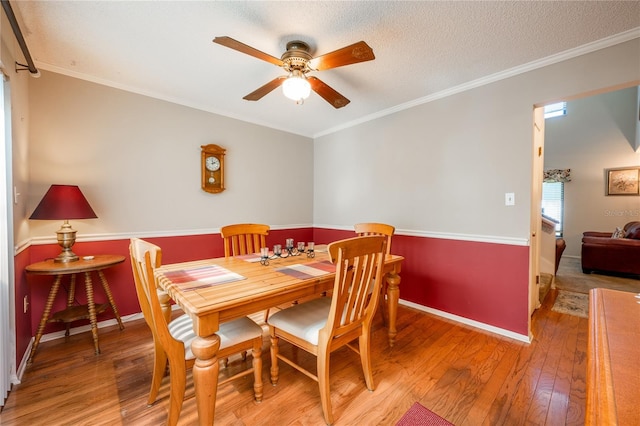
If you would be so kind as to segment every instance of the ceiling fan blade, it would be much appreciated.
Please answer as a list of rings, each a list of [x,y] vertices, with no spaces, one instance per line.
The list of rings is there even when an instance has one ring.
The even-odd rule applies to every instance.
[[[221,45],[238,51],[257,58],[273,64],[279,66],[283,66],[282,60],[251,47],[236,40],[226,36],[220,37],[214,37],[213,42]]]
[[[281,85],[287,77],[285,76],[280,76],[257,89],[253,92],[243,97],[243,99],[251,101],[256,101],[260,99]]]
[[[312,76],[307,78],[310,84],[313,91],[315,92],[332,105],[335,109],[341,108],[347,105],[351,101],[342,95],[316,77]]]
[[[375,59],[373,51],[364,41],[360,41],[351,45],[312,59],[309,63],[309,68],[319,71],[371,60]]]

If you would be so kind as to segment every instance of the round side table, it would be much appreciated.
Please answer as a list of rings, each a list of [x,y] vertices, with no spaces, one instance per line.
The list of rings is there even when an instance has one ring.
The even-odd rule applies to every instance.
[[[52,259],[28,265],[25,269],[28,274],[37,275],[45,275],[56,276],[50,290],[27,363],[31,363],[41,338],[47,322],[64,322],[66,326],[65,336],[69,335],[70,322],[82,319],[89,318],[91,325],[95,350],[95,354],[100,354],[96,315],[103,312],[110,306],[119,324],[120,330],[124,328],[103,270],[125,261],[125,257],[118,255],[97,255],[90,259],[81,257],[79,261],[64,263],[55,263]],[[71,283],[67,299],[67,308],[51,315],[51,309],[64,275],[71,275]],[[84,273],[87,298],[87,305],[74,305],[75,289],[75,278],[78,273]],[[97,273],[109,302],[96,305],[94,301],[93,283],[91,277],[91,271]]]

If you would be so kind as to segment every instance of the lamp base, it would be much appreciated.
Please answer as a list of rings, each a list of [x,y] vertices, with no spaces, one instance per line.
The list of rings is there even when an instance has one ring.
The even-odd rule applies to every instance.
[[[70,250],[68,251],[63,251],[55,258],[54,259],[54,263],[67,263],[77,261],[79,260],[79,256],[74,253]]]
[[[71,249],[75,242],[76,236],[76,230],[72,229],[71,225],[66,220],[58,231],[56,231],[58,244],[63,248],[62,252],[54,259],[54,263],[65,263],[77,261],[79,260],[79,256],[76,255]]]

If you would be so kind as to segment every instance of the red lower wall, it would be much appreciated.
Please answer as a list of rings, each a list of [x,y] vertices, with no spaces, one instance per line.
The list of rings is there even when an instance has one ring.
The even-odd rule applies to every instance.
[[[401,274],[400,295],[401,299],[524,335],[528,335],[528,247],[397,235],[393,237],[392,252],[405,257]],[[53,278],[45,276],[28,276],[24,270],[28,264],[54,257],[61,251],[57,244],[32,246],[15,256],[16,284],[16,336],[18,364],[38,326]],[[134,287],[128,250],[129,239],[108,241],[78,242],[72,248],[77,255],[108,254],[119,254],[126,257],[125,262],[104,271],[120,314],[124,316],[140,312]],[[192,236],[145,238],[163,249],[163,264],[223,256],[222,240],[218,234]],[[353,237],[353,231],[305,228],[288,230],[272,230],[267,239],[267,245],[282,244],[287,237],[297,241],[314,241],[318,244],[325,244],[338,239]],[[66,302],[66,293],[61,289],[54,303],[53,311],[64,309]],[[76,298],[79,303],[87,303],[82,279],[76,286]],[[96,302],[107,301],[102,287],[94,284]],[[64,329],[62,324],[50,323],[45,328],[45,334]],[[30,306],[27,314],[23,314],[23,301],[25,294],[29,296]],[[108,311],[98,316],[98,322],[113,318],[112,312]],[[68,281],[63,281],[63,286],[68,287]],[[83,325],[79,320],[74,326]]]
[[[529,262],[529,247],[489,243],[396,235],[392,241],[392,253],[405,256],[401,273],[400,298],[404,300],[466,318],[526,336],[528,335]],[[317,242],[324,243],[353,236],[351,232],[326,229],[314,229],[314,237]]]
[[[14,259],[15,277],[15,316],[16,350],[16,365],[20,365],[22,358],[31,338],[35,333],[32,334],[31,322],[31,313],[33,309],[31,305],[32,298],[30,295],[30,289],[26,278],[25,267],[31,263],[30,256],[31,249],[29,248],[16,255]],[[30,304],[26,313],[24,313],[23,302],[26,295]]]

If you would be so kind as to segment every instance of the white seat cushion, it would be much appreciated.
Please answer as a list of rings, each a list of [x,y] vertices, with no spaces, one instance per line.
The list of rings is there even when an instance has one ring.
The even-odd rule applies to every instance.
[[[241,342],[250,340],[262,335],[262,328],[248,317],[243,317],[238,319],[220,324],[220,328],[217,333],[220,338],[220,349],[235,345]],[[197,337],[193,330],[192,320],[188,315],[184,314],[174,320],[168,325],[170,333],[175,339],[183,341],[185,346],[185,359],[191,359],[195,358],[191,349],[191,343]]]
[[[318,345],[319,330],[323,328],[327,321],[331,305],[331,297],[322,297],[311,301],[298,304],[275,313],[268,318],[268,324],[304,340],[314,345]]]

